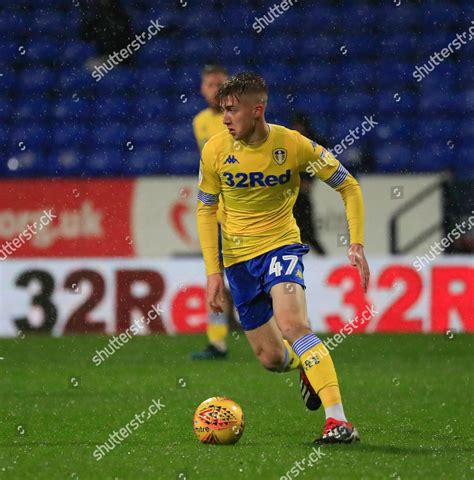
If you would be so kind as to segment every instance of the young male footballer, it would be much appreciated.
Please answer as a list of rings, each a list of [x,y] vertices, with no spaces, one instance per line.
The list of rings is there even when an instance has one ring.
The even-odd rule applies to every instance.
[[[253,73],[241,73],[227,80],[219,89],[218,98],[224,113],[223,121],[228,130],[213,136],[204,146],[201,157],[197,214],[198,229],[207,275],[207,300],[210,310],[221,312],[224,299],[224,282],[219,262],[216,209],[220,197],[226,222],[222,223],[222,249],[225,271],[242,326],[253,350],[263,366],[271,371],[284,372],[300,368],[302,395],[308,409],[315,410],[322,404],[325,410],[326,421],[322,436],[316,439],[316,443],[350,443],[359,439],[358,432],[345,416],[336,372],[329,352],[322,341],[310,330],[307,316],[302,256],[310,249],[300,241],[300,234],[292,213],[300,182],[299,174],[310,165],[320,179],[339,192],[343,199],[351,240],[348,256],[350,263],[358,269],[364,291],[369,283],[369,270],[363,247],[364,213],[362,194],[358,183],[329,151],[295,131],[265,122],[268,92],[265,80]]]
[[[205,66],[201,74],[201,94],[209,106],[197,114],[193,120],[193,130],[200,153],[205,143],[215,134],[227,130],[223,124],[223,114],[216,97],[218,90],[222,84],[228,77],[227,70],[222,65],[214,64],[210,64]],[[207,330],[208,344],[203,350],[191,353],[191,358],[195,360],[202,360],[223,359],[227,357],[228,352],[226,339],[228,335],[230,311],[231,306],[227,305],[225,311],[221,314],[209,310]],[[222,220],[222,212],[220,207],[217,214],[219,224]]]

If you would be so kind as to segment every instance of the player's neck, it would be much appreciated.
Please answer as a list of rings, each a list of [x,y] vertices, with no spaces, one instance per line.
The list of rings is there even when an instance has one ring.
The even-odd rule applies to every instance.
[[[264,121],[261,123],[256,124],[254,129],[247,138],[242,139],[244,143],[248,145],[252,145],[264,142],[268,138],[270,131],[270,126]]]

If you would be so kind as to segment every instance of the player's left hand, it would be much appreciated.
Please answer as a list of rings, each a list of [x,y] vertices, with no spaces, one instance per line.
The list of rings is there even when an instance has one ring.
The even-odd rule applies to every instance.
[[[352,266],[357,267],[359,272],[363,289],[366,294],[369,282],[370,274],[368,263],[365,257],[364,248],[361,244],[353,243],[350,247],[348,251],[348,257],[350,262]]]
[[[207,287],[206,298],[208,310],[217,313],[222,313],[224,305],[224,282],[222,273],[217,273],[207,276]]]

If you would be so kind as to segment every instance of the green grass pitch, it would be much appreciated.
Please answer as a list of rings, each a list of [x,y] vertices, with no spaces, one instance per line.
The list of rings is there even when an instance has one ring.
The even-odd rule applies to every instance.
[[[279,374],[267,372],[257,364],[242,332],[236,332],[230,339],[230,360],[198,363],[188,360],[188,352],[203,347],[205,340],[200,336],[159,336],[134,338],[100,366],[91,363],[95,350],[106,345],[108,337],[84,336],[57,338],[36,336],[0,340],[0,479],[255,479],[281,479],[299,461],[304,470],[285,478],[332,479],[473,479],[474,473],[472,360],[474,348],[474,337],[469,335],[442,336],[422,335],[352,335],[333,352],[348,417],[357,425],[362,439],[357,445],[322,446],[320,459],[311,466],[300,462],[312,452],[312,440],[320,433],[323,423],[323,412],[307,412],[300,397],[297,372]],[[247,426],[240,442],[232,446],[201,445],[194,436],[192,425],[193,412],[200,402],[214,395],[228,395],[243,407]],[[161,400],[163,408],[135,430],[119,445],[98,462],[93,454],[96,445],[107,441],[109,434],[123,427],[138,413],[148,408],[153,399]]]

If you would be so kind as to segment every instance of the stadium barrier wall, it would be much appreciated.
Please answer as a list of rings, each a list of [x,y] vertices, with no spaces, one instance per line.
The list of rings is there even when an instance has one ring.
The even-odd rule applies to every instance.
[[[0,263],[0,336],[16,336],[32,330],[55,336],[78,333],[122,334],[130,336],[155,333],[197,333],[205,330],[207,316],[205,306],[205,275],[202,260],[197,258],[183,259],[78,258],[58,259],[9,259]],[[361,288],[357,270],[348,264],[346,257],[319,258],[310,254],[305,257],[305,279],[307,286],[308,313],[312,329],[319,332],[334,332],[336,341],[352,333],[393,332],[436,332],[450,335],[454,332],[474,332],[474,262],[472,256],[452,256],[438,257],[420,266],[413,263],[414,259],[406,257],[374,257],[370,259],[371,281],[369,292],[365,296]]]
[[[33,257],[158,257],[162,256],[200,254],[195,218],[197,182],[193,177],[164,178],[70,180],[5,180],[0,182],[0,259],[7,256],[12,258]],[[389,225],[391,214],[438,178],[434,175],[398,176],[375,175],[359,177],[364,194],[366,210],[366,250],[368,254],[390,254]],[[316,182],[312,194],[317,215],[315,221],[321,243],[330,255],[342,256],[347,246],[347,229],[343,205],[339,194],[321,182]],[[405,215],[400,225],[401,243],[405,244],[412,240],[429,225],[443,223],[442,192],[436,192]],[[413,250],[414,254],[424,254],[433,243],[441,238],[443,232],[435,231]],[[54,216],[48,225],[40,225],[40,219],[47,212]]]

